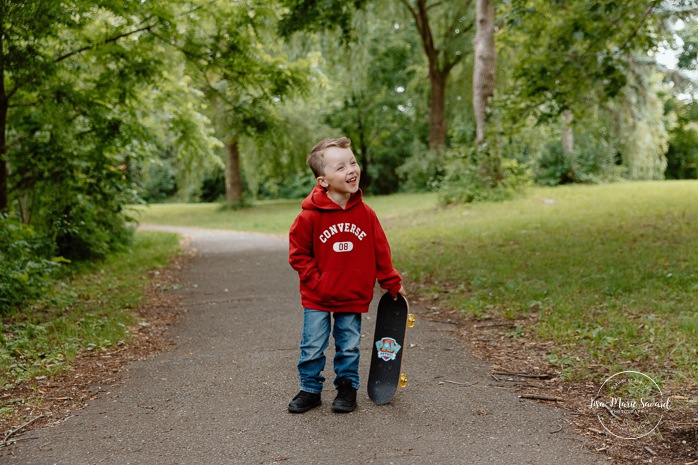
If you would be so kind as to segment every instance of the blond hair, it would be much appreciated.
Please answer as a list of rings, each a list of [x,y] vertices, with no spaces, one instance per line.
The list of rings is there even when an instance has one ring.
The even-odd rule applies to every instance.
[[[351,146],[351,140],[345,136],[337,139],[327,138],[322,140],[313,147],[307,159],[307,163],[313,172],[316,178],[324,175],[324,156],[326,149],[331,147],[348,148]]]

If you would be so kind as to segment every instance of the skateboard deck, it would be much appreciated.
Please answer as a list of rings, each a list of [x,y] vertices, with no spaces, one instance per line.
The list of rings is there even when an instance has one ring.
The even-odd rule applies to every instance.
[[[380,405],[390,402],[396,393],[398,386],[405,387],[407,378],[401,371],[407,326],[409,320],[412,326],[413,317],[409,314],[409,307],[405,298],[398,294],[397,299],[393,299],[389,293],[385,293],[380,300],[378,306],[372,352],[367,387],[369,397],[375,404]]]

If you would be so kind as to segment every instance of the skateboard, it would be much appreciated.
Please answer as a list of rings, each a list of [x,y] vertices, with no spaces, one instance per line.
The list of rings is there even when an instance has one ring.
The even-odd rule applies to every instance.
[[[389,293],[385,293],[381,298],[378,306],[370,367],[367,388],[370,399],[377,405],[382,405],[391,401],[397,390],[398,386],[403,387],[407,385],[407,375],[400,372],[403,358],[406,332],[408,327],[414,326],[415,319],[413,315],[409,314],[409,305],[405,298],[399,294],[395,300]]]

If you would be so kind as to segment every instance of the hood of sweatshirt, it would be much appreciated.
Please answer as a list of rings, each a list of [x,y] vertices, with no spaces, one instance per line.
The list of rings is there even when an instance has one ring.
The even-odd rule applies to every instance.
[[[327,211],[338,210],[348,210],[361,202],[362,198],[362,191],[359,189],[356,193],[352,194],[345,208],[344,209],[332,200],[330,198],[327,194],[325,188],[319,185],[316,185],[309,195],[304,199],[301,205],[303,210],[323,210]]]

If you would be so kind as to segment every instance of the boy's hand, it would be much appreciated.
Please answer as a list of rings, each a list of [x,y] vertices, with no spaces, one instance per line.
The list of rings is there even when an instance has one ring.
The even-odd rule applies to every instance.
[[[405,291],[404,286],[401,285],[400,289],[398,291],[394,297],[393,296],[394,300],[397,300],[397,294],[399,294],[405,297],[407,296],[406,289]]]

